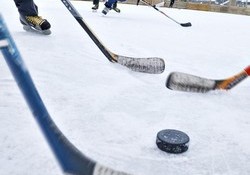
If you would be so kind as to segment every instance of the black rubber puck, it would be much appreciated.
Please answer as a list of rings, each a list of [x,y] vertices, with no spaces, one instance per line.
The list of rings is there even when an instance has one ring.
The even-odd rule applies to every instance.
[[[182,153],[188,150],[189,142],[189,136],[185,133],[181,131],[177,130],[170,129],[166,129],[166,130],[159,131],[157,134],[156,143],[159,149],[166,152],[171,153],[177,154]]]

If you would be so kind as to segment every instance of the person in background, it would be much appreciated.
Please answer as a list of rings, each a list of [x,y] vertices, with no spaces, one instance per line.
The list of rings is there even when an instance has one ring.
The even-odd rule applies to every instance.
[[[172,8],[174,4],[175,0],[170,0],[169,8]]]
[[[51,27],[50,23],[45,19],[44,19],[40,16],[38,16],[38,8],[34,2],[32,1],[34,0],[14,0],[16,6],[18,10],[20,17],[20,21],[23,26],[24,30],[28,30],[32,29],[47,35],[51,33],[50,29]]]
[[[92,8],[93,12],[94,11],[98,10],[99,6],[99,0],[93,0],[93,4],[94,6]],[[116,3],[115,1],[113,5],[111,5],[111,9],[112,9],[117,12],[120,13],[120,9],[118,8],[117,7],[117,0]]]

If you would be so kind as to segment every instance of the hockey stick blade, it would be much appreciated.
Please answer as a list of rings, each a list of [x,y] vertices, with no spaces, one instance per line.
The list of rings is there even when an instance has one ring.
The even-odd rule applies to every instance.
[[[193,75],[179,72],[172,72],[168,77],[166,82],[166,86],[168,89],[182,91],[188,92],[192,92],[205,93],[212,90],[229,90],[236,86],[238,84],[249,76],[250,76],[250,66],[249,66],[244,69],[244,70],[237,74],[225,79],[219,80],[217,80],[209,79]]]
[[[93,41],[106,57],[109,61],[115,63],[126,62],[124,59],[128,59],[127,62],[129,63],[124,64],[120,64],[125,66],[134,71],[146,73],[157,74],[159,74],[163,72],[165,68],[165,64],[163,59],[159,58],[153,58],[154,61],[152,62],[157,63],[158,66],[151,65],[152,61],[152,59],[150,58],[135,58],[117,55],[108,50],[104,45],[97,37],[87,24],[83,19],[76,9],[74,7],[69,0],[61,0],[62,2],[74,17],[81,26],[86,32]],[[132,59],[134,64],[130,65]],[[119,59],[122,59],[122,61],[119,61]],[[143,65],[140,64],[143,63]],[[136,69],[133,68],[136,67]]]
[[[189,22],[185,23],[180,23],[181,26],[186,27],[191,27],[193,25]]]
[[[130,69],[137,72],[148,73],[154,74],[158,74],[164,72],[165,66],[164,60],[163,60],[160,58],[154,57],[156,58],[150,57],[152,58],[134,58],[122,56],[119,56],[117,62],[121,65],[125,66]]]
[[[17,48],[15,43],[10,34],[0,14],[0,41],[4,41],[7,40],[8,45],[0,48],[2,52],[6,62],[16,81],[20,90],[22,93],[33,115],[40,127],[48,143],[59,163],[61,167],[66,174],[77,175],[130,175],[101,165],[97,162],[89,158],[80,152],[66,137],[55,124],[47,110],[36,88],[34,83],[24,62]],[[6,42],[3,43],[6,44]]]

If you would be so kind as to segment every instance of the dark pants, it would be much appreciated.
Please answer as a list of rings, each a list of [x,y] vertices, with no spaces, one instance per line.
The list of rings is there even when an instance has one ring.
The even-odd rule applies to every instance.
[[[33,1],[34,0],[14,0],[15,3],[17,8],[18,8],[18,11],[20,15],[27,16],[37,16],[38,14],[38,8]]]
[[[95,5],[99,5],[99,0],[93,0],[93,4]]]
[[[170,3],[169,7],[173,7],[175,0],[171,0]]]

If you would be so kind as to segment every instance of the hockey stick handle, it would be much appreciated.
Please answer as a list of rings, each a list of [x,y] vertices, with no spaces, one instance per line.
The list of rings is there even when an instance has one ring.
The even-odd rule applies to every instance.
[[[77,175],[128,175],[128,174],[100,165],[83,154],[68,140],[56,125],[50,116],[38,92],[19,52],[4,22],[0,14],[0,41],[7,41],[8,44],[1,47],[0,48],[6,61],[8,66],[16,81],[33,115],[40,127],[45,137],[60,165],[64,172],[68,174]]]
[[[223,89],[227,90],[231,89],[241,82],[249,76],[250,76],[250,66],[249,66],[244,69],[244,70],[237,74],[229,78],[222,80],[217,80],[216,83],[215,89]]]
[[[190,22],[186,23],[181,23],[177,21],[171,17],[166,14],[162,11],[157,8],[156,5],[153,5],[148,2],[144,0],[141,0],[143,3],[152,7],[156,10],[162,14],[176,23],[182,26],[183,27],[190,27],[191,25],[191,23]]]
[[[61,0],[62,2],[70,12],[77,21],[86,32],[89,36],[102,52],[107,58],[110,62],[117,62],[116,58],[115,60],[116,55],[111,53],[97,37],[94,33],[87,25],[86,23],[78,12],[74,7],[70,1],[68,0]]]
[[[156,10],[163,14],[165,16],[177,23],[180,24],[180,23],[170,17],[160,10],[154,5],[153,5],[148,2],[144,0],[141,0],[143,3],[152,7]]]
[[[151,4],[148,2],[144,0],[139,0],[141,1],[145,4],[150,6],[154,8],[155,10],[160,11],[156,6]]]
[[[250,76],[250,64],[249,66],[244,69],[244,71],[248,74],[246,75]]]
[[[85,175],[92,175],[96,163],[86,157],[73,145],[70,142],[63,134],[56,125],[53,121],[48,112],[38,92],[19,52],[3,20],[0,15],[0,40],[5,38],[8,42],[8,46],[1,49],[1,50],[9,68],[11,71],[31,111],[52,150],[60,165],[64,172],[76,174],[86,171]]]

